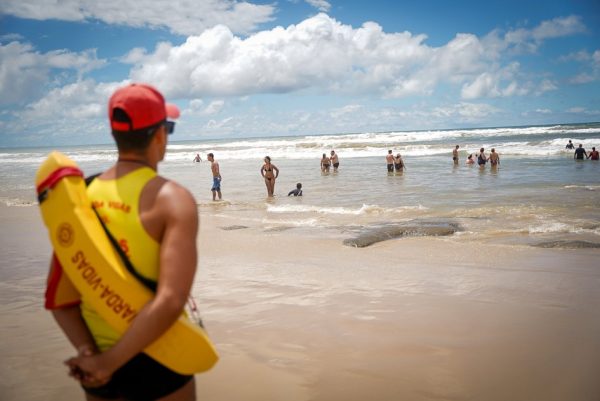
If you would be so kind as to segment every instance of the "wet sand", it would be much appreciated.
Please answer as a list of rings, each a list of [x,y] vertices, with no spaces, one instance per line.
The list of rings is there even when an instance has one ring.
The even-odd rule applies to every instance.
[[[385,241],[361,249],[344,246],[339,238],[320,238],[295,229],[280,231],[267,230],[259,224],[233,230],[221,229],[232,224],[230,219],[214,216],[211,207],[201,209],[200,264],[193,291],[208,329],[222,357],[213,371],[197,376],[198,400],[407,400],[598,400],[600,396],[600,290],[599,249],[546,249],[534,247],[460,241],[450,238],[407,238]],[[0,400],[63,400],[84,399],[75,382],[68,378],[61,362],[73,353],[49,314],[43,310],[43,294],[49,246],[35,207],[0,207],[0,221],[5,233],[1,243],[1,336]]]

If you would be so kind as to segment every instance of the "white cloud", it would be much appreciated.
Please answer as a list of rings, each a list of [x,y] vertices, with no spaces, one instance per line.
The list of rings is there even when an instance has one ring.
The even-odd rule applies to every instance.
[[[325,12],[329,11],[331,7],[331,5],[328,1],[324,0],[306,0],[307,3],[312,6],[316,8],[320,11]]]
[[[46,96],[40,100],[28,106],[20,117],[31,120],[46,120],[52,118],[59,120],[71,120],[86,119],[104,117],[106,113],[106,109],[109,97],[114,91],[118,87],[125,84],[126,82],[104,84],[96,82],[92,80],[84,80],[61,87],[50,90]]]
[[[210,103],[206,108],[203,113],[203,115],[212,115],[217,114],[221,112],[224,106],[225,102],[222,100],[215,100]]]
[[[26,100],[30,100],[44,90],[49,82],[52,71],[57,70],[73,71],[79,78],[84,73],[104,65],[105,61],[97,58],[95,49],[88,50],[78,53],[65,50],[55,50],[44,53],[37,52],[31,44],[16,42],[12,42],[5,45],[0,45],[0,104],[18,104]]]
[[[330,115],[333,119],[337,119],[347,115],[352,115],[359,111],[363,108],[363,106],[356,104],[350,104],[352,105],[347,105],[340,108],[335,108],[330,111]]]
[[[238,37],[226,26],[218,26],[205,31],[200,36],[191,36],[179,46],[161,42],[152,53],[136,49],[124,58],[134,64],[130,76],[132,80],[154,82],[172,96],[190,98],[212,96],[236,96],[260,93],[285,93],[302,90],[309,90],[343,94],[376,93],[388,99],[416,95],[431,95],[441,82],[462,85],[463,99],[524,95],[535,91],[533,83],[519,81],[519,63],[501,64],[503,52],[517,44],[532,43],[535,47],[544,39],[579,32],[583,27],[578,17],[559,18],[543,22],[534,29],[511,31],[502,38],[497,31],[481,39],[471,34],[459,34],[444,46],[432,47],[425,44],[426,35],[413,35],[409,32],[385,33],[378,23],[368,22],[357,28],[345,25],[324,14],[319,14],[294,25],[260,32],[245,38]],[[543,84],[541,91],[548,90],[550,86]]]
[[[192,116],[211,116],[220,113],[223,109],[225,105],[225,100],[212,100],[206,107],[203,99],[194,99],[189,102],[188,106],[182,113],[183,115]]]
[[[570,78],[568,82],[575,84],[584,84],[600,80],[600,50],[597,50],[592,53],[583,50],[578,52],[569,54],[565,56],[561,57],[561,61],[569,61],[573,60],[582,63],[584,71]]]
[[[36,141],[41,144],[68,143],[105,143],[110,142],[110,131],[108,126],[107,109],[108,99],[117,87],[124,85],[128,82],[103,84],[90,80],[83,80],[50,90],[44,98],[27,106],[25,109],[13,112],[16,118],[6,122],[6,130],[11,133],[18,132],[25,138]]]
[[[24,37],[20,34],[14,33],[7,33],[9,34],[0,35],[0,43],[6,43],[16,41],[23,41]]]
[[[588,52],[584,50],[579,51],[570,53],[562,56],[558,59],[563,62],[573,61],[582,62],[588,61],[591,59],[592,55]]]
[[[483,121],[486,118],[491,115],[499,112],[500,110],[493,106],[483,103],[474,103],[462,102],[452,107],[446,108],[445,113],[449,116],[458,120],[471,123]]]
[[[275,9],[274,5],[258,5],[236,0],[204,0],[200,1],[178,0],[76,0],[61,1],[50,0],[3,0],[0,4],[0,14],[13,15],[21,18],[43,20],[53,19],[67,21],[80,21],[96,19],[109,24],[113,24],[136,27],[147,27],[154,28],[165,27],[177,34],[186,35],[198,34],[206,29],[219,24],[227,25],[232,31],[240,33],[248,33],[256,30],[257,26],[265,22],[272,20]]]
[[[535,110],[536,113],[543,114],[551,114],[552,112],[552,110],[548,109],[539,109],[539,108]]]
[[[584,107],[573,107],[566,110],[567,113],[580,114],[578,115],[591,116],[600,117],[600,110],[589,110]]]
[[[543,21],[537,26],[532,29],[521,28],[507,31],[502,38],[500,33],[497,29],[486,36],[485,40],[494,51],[501,52],[512,48],[514,51],[531,53],[535,52],[544,41],[550,39],[569,36],[580,33],[585,32],[586,28],[580,16],[569,16],[567,17],[560,17],[549,20]]]
[[[544,21],[531,31],[531,36],[535,41],[540,42],[547,39],[568,36],[579,33],[585,32],[585,27],[580,16],[569,16],[567,17],[559,17],[548,21]]]
[[[597,50],[593,53],[589,53],[585,51],[578,52],[579,57],[578,57],[577,61],[581,61],[584,65],[583,67],[586,71],[581,72],[570,79],[569,82],[576,84],[585,84],[596,81],[600,80],[600,50]]]
[[[491,98],[498,97],[521,96],[529,93],[528,88],[520,85],[516,82],[515,78],[519,71],[520,67],[518,63],[512,63],[503,68],[482,73],[472,81],[464,84],[461,91],[461,97],[464,99],[474,99],[484,97],[489,97]]]
[[[312,88],[343,93],[360,92],[378,92],[393,97],[414,93],[427,93],[444,73],[427,74],[421,70],[423,66],[428,66],[430,71],[434,70],[432,60],[433,50],[422,43],[426,37],[422,35],[414,36],[407,32],[390,34],[385,34],[377,23],[367,23],[356,29],[338,22],[323,13],[285,29],[281,27],[261,32],[244,39],[235,36],[227,27],[219,26],[206,31],[201,36],[190,36],[184,44],[175,47],[165,43],[158,45],[154,52],[138,59],[131,73],[131,79],[156,83],[168,93],[177,97],[203,97],[209,95],[244,95],[256,93],[280,93]],[[441,65],[461,71],[472,68],[457,61],[465,52],[453,57],[449,50],[437,52]],[[471,58],[465,57],[467,63]]]
[[[546,79],[540,83],[535,95],[539,95],[549,91],[553,91],[558,90],[558,88],[557,84],[553,81]]]
[[[288,93],[298,91],[304,95],[331,94],[341,95],[364,94],[385,98],[397,98],[414,95],[447,95],[446,89],[461,89],[462,99],[495,98],[543,93],[559,89],[552,79],[531,79],[507,53],[517,46],[517,40],[537,46],[544,39],[576,31],[568,22],[560,29],[549,29],[557,21],[528,30],[512,31],[513,35],[503,36],[497,31],[480,38],[471,34],[459,34],[443,46],[427,46],[425,35],[414,35],[409,32],[386,33],[378,23],[368,22],[356,28],[343,24],[323,13],[286,28],[280,27],[243,37],[222,25],[211,28],[177,46],[165,42],[158,44],[154,50],[134,48],[119,60],[132,65],[129,80],[149,82],[156,86],[170,99],[191,99],[184,112],[195,125],[214,132],[252,132],[261,134],[291,132],[321,132],[326,127],[342,130],[367,129],[371,126],[383,130],[391,128],[429,126],[447,127],[457,123],[472,124],[489,122],[502,111],[486,103],[459,102],[450,106],[406,109],[382,108],[375,110],[356,104],[314,112],[301,110],[294,114],[273,115],[264,110],[250,111],[245,115],[231,116],[226,107],[227,96],[243,97],[259,93]],[[76,53],[63,50],[41,53],[29,45],[15,42],[0,47],[0,98],[14,103],[29,98],[32,91],[56,86],[42,99],[14,113],[15,119],[4,123],[3,131],[73,134],[75,120],[77,130],[104,138],[107,131],[105,104],[112,90],[123,83],[99,84],[82,76],[86,72],[103,64],[92,50]],[[66,71],[79,77],[61,78],[49,85],[50,70]],[[600,50],[581,56],[595,66],[600,65]],[[441,104],[455,101],[447,97]]]

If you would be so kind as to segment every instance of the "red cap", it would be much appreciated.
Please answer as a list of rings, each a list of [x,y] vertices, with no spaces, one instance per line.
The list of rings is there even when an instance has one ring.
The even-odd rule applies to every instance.
[[[134,83],[116,90],[109,100],[108,110],[112,129],[116,131],[135,131],[153,126],[169,118],[175,119],[179,117],[180,113],[176,105],[166,103],[161,93],[152,86],[145,84]],[[116,108],[120,108],[126,113],[131,122],[114,121],[113,113]]]

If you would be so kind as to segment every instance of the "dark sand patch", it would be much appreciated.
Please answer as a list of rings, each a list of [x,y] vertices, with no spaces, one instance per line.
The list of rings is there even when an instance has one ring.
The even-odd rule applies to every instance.
[[[366,247],[375,243],[391,239],[402,237],[441,236],[446,236],[451,235],[460,230],[460,226],[457,223],[449,222],[412,221],[408,222],[371,228],[362,231],[355,237],[343,240],[344,245],[356,247]]]
[[[249,228],[248,227],[243,225],[230,225],[232,226],[227,226],[221,227],[222,230],[229,231],[245,229]]]
[[[600,243],[597,243],[579,240],[560,240],[558,241],[551,241],[541,242],[533,245],[533,246],[543,248],[552,248],[575,249],[596,248],[600,248]]]

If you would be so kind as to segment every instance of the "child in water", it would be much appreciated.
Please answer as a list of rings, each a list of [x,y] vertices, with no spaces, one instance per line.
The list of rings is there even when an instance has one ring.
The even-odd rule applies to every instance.
[[[288,193],[288,196],[292,196],[290,195],[297,196],[302,196],[302,185],[301,183],[297,183],[296,188]]]

